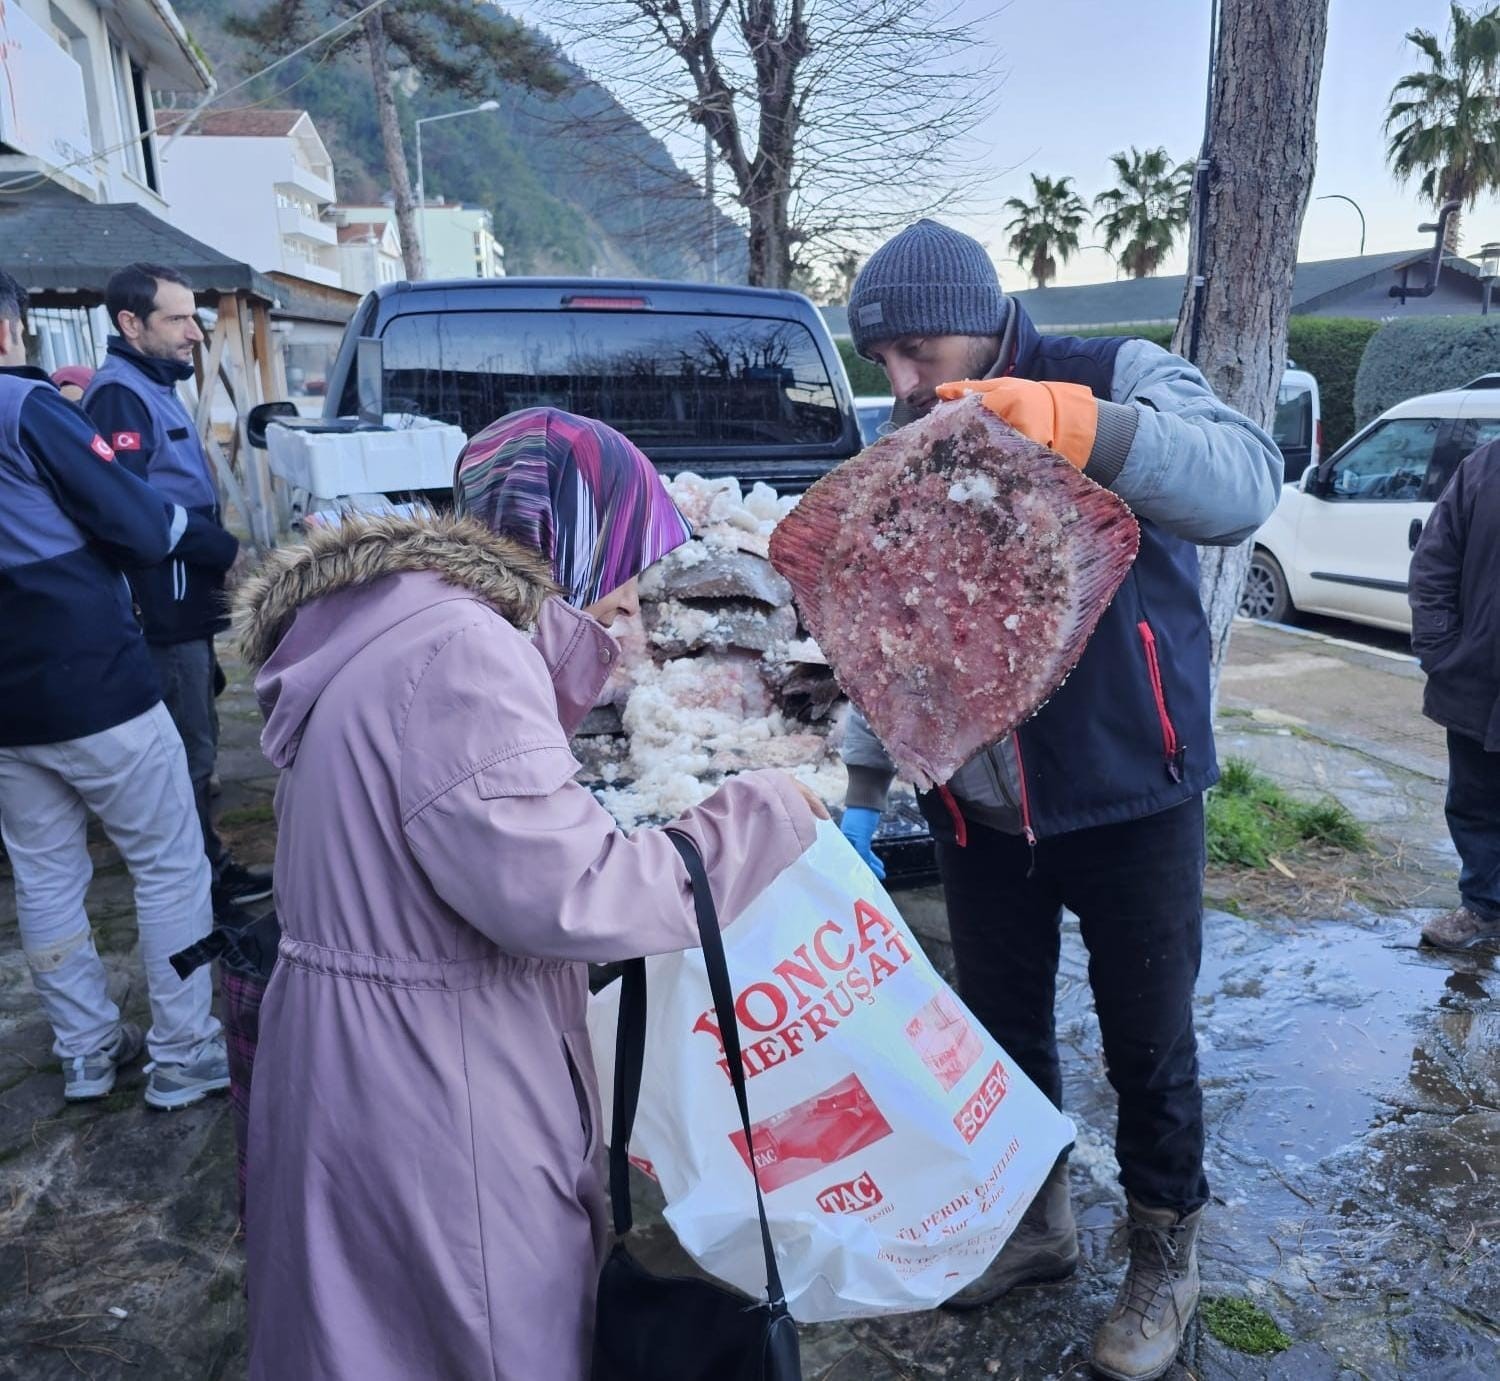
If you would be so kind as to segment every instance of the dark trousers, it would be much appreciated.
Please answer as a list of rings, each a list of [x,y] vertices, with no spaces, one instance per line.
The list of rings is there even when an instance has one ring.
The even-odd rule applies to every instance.
[[[165,704],[183,741],[206,853],[216,881],[225,859],[224,846],[213,828],[210,812],[210,780],[214,772],[218,742],[218,722],[214,700],[214,660],[211,640],[203,639],[151,647]]]
[[[1202,948],[1202,895],[1205,847],[1202,797],[1147,818],[1059,835],[1037,843],[1034,867],[1025,839],[969,824],[967,845],[941,844],[937,847],[962,998],[1026,1074],[1060,1107],[1063,1093],[1054,1011],[1062,907],[1077,913],[1089,958],[1089,976],[1101,1029],[1107,1075],[1119,1099],[1116,1153],[1125,1190],[1143,1205],[1186,1212],[1203,1206],[1209,1194],[1203,1167],[1204,1128],[1191,1004]]]
[[[1500,753],[1486,751],[1481,742],[1449,729],[1447,736],[1450,771],[1445,817],[1461,862],[1459,890],[1465,908],[1489,922],[1500,922]]]

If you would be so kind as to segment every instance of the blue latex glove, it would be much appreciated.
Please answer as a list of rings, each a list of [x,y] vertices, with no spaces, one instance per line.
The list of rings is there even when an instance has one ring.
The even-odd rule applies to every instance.
[[[885,876],[885,868],[880,859],[873,853],[872,844],[880,819],[880,811],[865,807],[850,807],[845,809],[840,824],[841,833],[855,849],[877,878],[883,880]]]

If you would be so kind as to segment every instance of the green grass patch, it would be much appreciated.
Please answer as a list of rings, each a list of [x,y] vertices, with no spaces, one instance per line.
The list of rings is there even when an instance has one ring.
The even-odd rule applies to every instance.
[[[1219,783],[1208,794],[1206,810],[1208,858],[1210,862],[1254,869],[1271,867],[1271,857],[1305,844],[1321,844],[1351,851],[1362,851],[1369,843],[1363,827],[1343,805],[1329,796],[1310,802],[1297,799],[1242,758],[1230,758],[1224,763]]]
[[[1205,1327],[1219,1341],[1235,1351],[1252,1356],[1269,1356],[1291,1347],[1292,1339],[1284,1333],[1268,1314],[1245,1299],[1227,1297],[1210,1297],[1202,1300],[1199,1311]]]
[[[269,803],[263,803],[234,808],[221,813],[218,818],[218,824],[231,828],[235,828],[258,824],[267,824],[274,823],[274,807]]]

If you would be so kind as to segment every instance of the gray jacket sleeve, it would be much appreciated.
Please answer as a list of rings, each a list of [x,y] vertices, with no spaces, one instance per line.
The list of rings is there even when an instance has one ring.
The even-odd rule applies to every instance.
[[[841,756],[849,773],[845,807],[865,807],[880,811],[884,809],[890,786],[895,774],[894,764],[860,712],[851,705],[844,731]]]
[[[1130,340],[1117,353],[1112,388],[1114,402],[1099,402],[1098,433],[1085,473],[1125,501],[1136,514],[1175,535],[1198,544],[1233,545],[1252,535],[1271,514],[1280,498],[1284,461],[1274,441],[1260,428],[1218,400],[1199,371],[1184,360],[1147,341]]]

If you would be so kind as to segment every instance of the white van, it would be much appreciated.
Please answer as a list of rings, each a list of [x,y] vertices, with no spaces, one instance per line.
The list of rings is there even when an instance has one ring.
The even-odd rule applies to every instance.
[[[1463,388],[1412,398],[1389,409],[1326,461],[1306,468],[1300,479],[1285,484],[1277,509],[1258,533],[1239,613],[1249,617],[1282,622],[1296,610],[1332,615],[1409,634],[1412,620],[1407,598],[1410,557],[1433,506],[1460,461],[1479,446],[1500,438],[1500,375],[1486,375]]]

